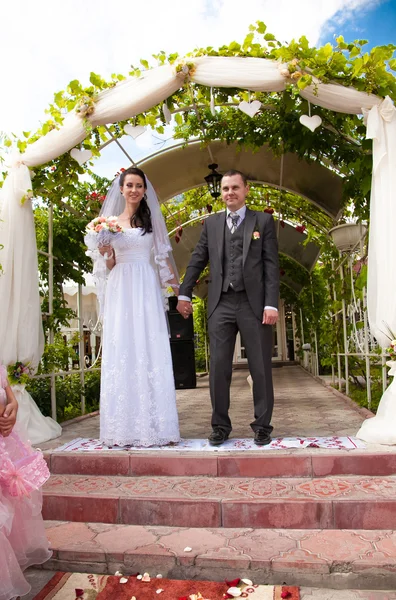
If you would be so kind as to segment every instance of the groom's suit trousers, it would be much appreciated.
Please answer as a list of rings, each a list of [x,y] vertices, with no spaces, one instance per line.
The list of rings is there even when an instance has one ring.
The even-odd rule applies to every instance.
[[[272,379],[272,326],[262,324],[252,310],[245,291],[235,292],[230,287],[227,291],[222,293],[220,300],[216,308],[208,319],[208,330],[210,341],[210,387],[212,406],[212,427],[219,427],[228,432],[232,430],[229,416],[230,398],[230,386],[232,375],[232,361],[237,333],[240,332],[247,356],[249,369],[253,380],[254,419],[251,426],[254,431],[261,429],[270,434],[273,428],[270,424],[273,410],[274,398]]]

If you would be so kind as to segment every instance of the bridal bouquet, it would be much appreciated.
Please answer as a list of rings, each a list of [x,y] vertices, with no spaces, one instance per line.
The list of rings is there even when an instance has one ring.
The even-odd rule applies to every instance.
[[[30,378],[34,371],[31,368],[29,363],[24,364],[18,360],[16,363],[8,366],[7,369],[8,380],[11,385],[24,384],[28,383]]]
[[[113,216],[108,217],[100,216],[91,221],[86,227],[87,234],[94,234],[96,238],[96,242],[98,246],[111,245],[112,241],[112,237],[114,234],[123,233],[123,228],[117,223],[117,217]]]
[[[390,327],[386,324],[385,323],[386,330],[387,328],[387,333],[385,333],[386,337],[389,339],[390,343],[389,348],[388,346],[385,350],[388,355],[389,354],[392,361],[396,361],[396,333],[392,331]]]

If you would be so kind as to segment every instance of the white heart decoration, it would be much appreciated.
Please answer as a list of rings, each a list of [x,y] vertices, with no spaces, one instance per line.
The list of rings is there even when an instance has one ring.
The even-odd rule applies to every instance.
[[[322,120],[320,116],[316,115],[311,116],[311,117],[307,115],[302,115],[299,120],[302,125],[303,125],[309,129],[313,132],[322,124]]]
[[[128,135],[129,135],[134,139],[135,139],[141,135],[146,131],[145,127],[140,125],[136,126],[133,126],[129,124],[128,124],[124,126],[124,132]]]
[[[215,101],[213,92],[213,88],[211,88],[210,93],[210,108],[212,116],[214,116],[216,115],[215,106]]]
[[[261,106],[261,102],[257,100],[252,101],[254,102],[250,102],[242,101],[238,106],[238,108],[243,112],[252,118],[255,116],[255,115],[259,110]]]
[[[166,103],[164,103],[162,107],[163,112],[166,123],[169,124],[171,121],[171,113]]]
[[[89,150],[80,150],[76,148],[73,148],[70,152],[71,157],[79,163],[79,165],[82,165],[92,157],[92,152]]]

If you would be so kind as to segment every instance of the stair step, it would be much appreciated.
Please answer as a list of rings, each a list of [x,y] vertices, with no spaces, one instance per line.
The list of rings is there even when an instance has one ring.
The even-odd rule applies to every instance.
[[[396,529],[396,476],[381,477],[353,476],[310,478],[167,477],[97,476],[66,474],[53,474],[44,487],[43,515],[45,519],[122,524],[181,527],[268,528],[303,529]]]
[[[350,588],[369,589],[396,589],[396,531],[332,530],[306,530],[193,528],[102,524],[50,521],[46,523],[47,533],[54,553],[52,559],[45,564],[46,569],[114,574],[118,569],[125,574],[148,571],[153,578],[159,573],[164,577],[179,579],[207,579],[220,581],[237,577],[248,577],[256,583],[264,583],[322,587],[344,589]]]
[[[144,452],[111,451],[94,453],[90,452],[46,452],[45,456],[51,473],[64,474],[98,475],[149,476],[199,476],[242,477],[322,477],[330,475],[367,475],[386,476],[396,474],[396,453],[372,453],[340,450],[330,453],[318,450],[268,451],[263,457],[263,451],[259,453],[218,455],[219,453],[211,452],[206,455],[202,453],[174,454],[159,454],[155,452]]]

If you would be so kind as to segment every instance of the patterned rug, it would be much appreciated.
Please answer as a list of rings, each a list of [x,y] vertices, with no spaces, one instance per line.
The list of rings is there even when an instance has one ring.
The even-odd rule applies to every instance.
[[[120,446],[108,447],[102,444],[99,440],[90,438],[76,438],[55,449],[55,451],[81,451],[85,452],[100,451],[118,451],[122,450],[141,451],[159,451],[164,452],[187,451],[223,452],[226,451],[258,451],[281,450],[295,448],[353,449],[364,448],[367,446],[363,442],[353,437],[343,437],[331,436],[329,437],[311,437],[277,438],[273,439],[269,445],[263,446],[257,446],[252,438],[240,439],[233,438],[228,440],[220,446],[214,447],[209,444],[207,439],[183,439],[177,445],[167,446],[152,446],[147,448],[127,446],[121,447]]]
[[[239,580],[221,583],[206,581],[160,579],[156,578],[146,581],[133,576],[122,578],[118,576],[58,572],[54,576],[33,600],[72,600],[80,598],[84,600],[130,600],[134,598],[138,600],[152,600],[157,598],[161,600],[222,600],[235,597],[250,598],[257,600],[300,600],[299,588],[290,586],[254,585],[246,584]],[[228,594],[228,590],[235,595]]]

